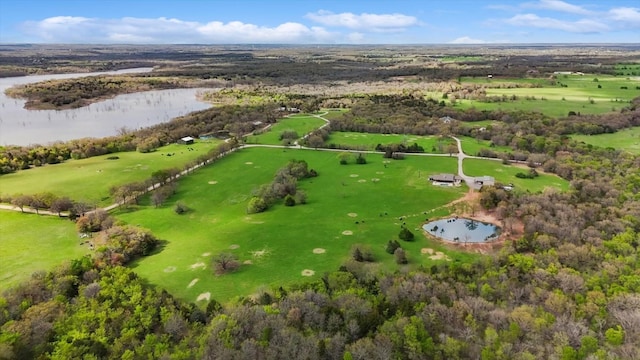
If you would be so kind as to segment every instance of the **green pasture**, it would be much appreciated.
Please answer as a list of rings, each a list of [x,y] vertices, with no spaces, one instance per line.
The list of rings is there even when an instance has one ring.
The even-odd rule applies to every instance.
[[[346,112],[347,112],[351,109],[343,108],[326,108],[328,109],[323,109],[315,114],[321,115],[324,118],[331,120],[335,118],[339,117]]]
[[[32,273],[42,270],[47,271],[67,260],[79,258],[90,251],[86,245],[80,245],[80,240],[75,230],[75,224],[69,220],[56,217],[46,216],[9,211],[0,211],[0,289],[6,289],[16,285],[28,279]]]
[[[400,160],[390,161],[377,154],[367,156],[368,164],[339,165],[338,152],[264,148],[246,148],[181,179],[177,194],[159,209],[145,204],[133,209],[120,209],[115,215],[123,221],[149,229],[167,244],[158,253],[140,260],[133,265],[137,273],[182,298],[194,302],[200,294],[209,292],[212,298],[223,301],[236,296],[253,294],[260,288],[283,285],[319,278],[324,272],[334,271],[349,258],[352,245],[358,243],[369,245],[377,261],[374,266],[386,269],[398,269],[392,256],[384,251],[387,240],[396,239],[403,223],[415,233],[416,242],[401,244],[408,252],[411,266],[429,265],[435,262],[419,252],[422,247],[440,248],[438,244],[428,240],[421,234],[420,226],[428,217],[447,214],[442,206],[463,195],[467,188],[435,187],[427,181],[429,174],[456,171],[456,158],[413,156]],[[274,173],[292,159],[303,159],[319,173],[318,177],[300,181],[297,186],[308,194],[308,204],[288,207],[279,204],[260,214],[246,214],[246,207],[254,188],[272,181]],[[237,272],[216,276],[211,269],[211,257],[221,252],[234,252],[243,264]],[[172,212],[175,201],[181,201],[193,210],[183,215]],[[465,261],[476,255],[447,251],[453,261]],[[304,269],[316,272],[310,277],[301,276]],[[323,254],[313,253],[316,248],[326,250]]]
[[[625,64],[619,64],[615,66],[616,74],[620,76],[640,76],[640,63],[627,63]]]
[[[574,140],[581,141],[588,144],[605,148],[609,147],[630,152],[634,154],[640,154],[640,127],[635,127],[633,128],[623,129],[614,133],[593,135],[573,135],[571,136]]]
[[[543,191],[546,188],[555,188],[559,190],[565,191],[569,189],[569,182],[553,174],[544,174],[540,173],[539,176],[533,179],[522,179],[515,176],[519,172],[527,173],[530,169],[526,166],[510,165],[504,165],[501,161],[497,161],[477,159],[465,159],[463,163],[464,171],[465,175],[470,176],[492,176],[499,182],[506,184],[513,183],[516,191],[521,191],[534,193]]]
[[[7,194],[33,194],[43,192],[51,192],[59,196],[67,196],[74,200],[91,202],[103,206],[113,202],[109,195],[109,188],[113,186],[148,179],[154,171],[175,167],[181,168],[186,164],[219,144],[220,140],[208,140],[190,145],[171,144],[150,153],[126,152],[93,157],[87,159],[69,160],[60,164],[43,166],[0,176],[0,193]],[[107,160],[111,156],[119,156],[118,160]]]
[[[329,138],[326,142],[327,144],[346,145],[360,148],[363,150],[374,150],[377,144],[387,145],[390,144],[404,144],[408,146],[416,143],[424,148],[426,153],[445,153],[448,145],[455,145],[455,141],[451,138],[436,136],[403,135],[399,134],[382,134],[351,132],[336,132],[331,133]]]
[[[460,139],[462,148],[464,153],[468,155],[476,156],[480,150],[484,148],[499,152],[509,153],[513,150],[507,146],[491,146],[491,141],[487,140],[482,140],[470,137],[460,136],[459,139]]]
[[[486,92],[487,96],[505,96],[509,98],[516,96],[515,100],[510,99],[504,102],[482,102],[475,100],[457,100],[456,105],[464,109],[474,107],[479,110],[497,110],[514,111],[518,110],[539,112],[556,117],[567,116],[570,111],[585,114],[596,114],[617,111],[627,106],[633,98],[640,96],[640,90],[636,88],[640,83],[640,77],[625,77],[586,75],[561,75],[556,75],[555,85],[549,79],[533,78],[512,79],[462,78],[461,82],[487,84]],[[535,84],[543,87],[526,87],[496,88],[501,85],[505,87],[509,84],[515,86],[525,84]]]
[[[281,133],[285,131],[294,131],[301,137],[325,124],[325,121],[317,117],[309,115],[292,115],[290,117],[279,119],[277,123],[273,124],[268,130],[261,134],[257,135],[252,135],[245,138],[245,142],[253,144],[259,144],[282,145],[283,142],[280,138]]]

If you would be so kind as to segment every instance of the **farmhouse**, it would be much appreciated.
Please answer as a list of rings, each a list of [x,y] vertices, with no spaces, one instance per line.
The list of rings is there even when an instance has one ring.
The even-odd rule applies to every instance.
[[[459,185],[462,179],[462,178],[456,175],[452,174],[438,174],[436,175],[431,175],[429,178],[430,181],[432,181],[434,185]]]
[[[451,122],[456,119],[454,119],[449,116],[444,116],[443,118],[442,116],[439,120],[446,124],[452,123]]]
[[[193,144],[194,142],[194,138],[189,136],[185,137],[184,137],[178,140],[178,144],[189,145]]]

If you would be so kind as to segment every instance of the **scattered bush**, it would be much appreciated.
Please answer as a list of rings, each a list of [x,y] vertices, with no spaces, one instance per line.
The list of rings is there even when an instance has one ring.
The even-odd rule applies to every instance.
[[[528,173],[519,172],[515,175],[517,178],[526,179],[533,179],[539,176],[539,175],[535,169],[530,169]]]
[[[251,214],[263,212],[267,210],[268,209],[268,205],[264,198],[256,196],[255,196],[251,198],[247,207],[247,213]]]
[[[401,247],[398,241],[396,240],[389,240],[386,246],[386,247],[385,251],[388,253],[393,255],[395,253],[396,249],[401,248]]]
[[[174,207],[174,212],[177,214],[181,215],[189,211],[189,209],[184,203],[180,202],[176,202],[175,206]]]
[[[401,240],[409,242],[414,241],[415,236],[410,230],[403,226],[398,236]]]
[[[359,244],[357,244],[353,246],[352,251],[352,258],[357,262],[372,262],[374,261],[374,257],[370,249]]]
[[[408,260],[406,256],[406,252],[401,248],[400,247],[396,249],[394,253],[395,260],[397,264],[407,264],[408,262]]]
[[[295,206],[296,202],[295,198],[290,194],[287,194],[284,199],[284,205],[289,207],[294,206]]]
[[[240,263],[237,258],[235,254],[224,252],[226,253],[221,253],[214,257],[213,256],[212,263],[215,274],[219,275],[237,270],[240,266]]]

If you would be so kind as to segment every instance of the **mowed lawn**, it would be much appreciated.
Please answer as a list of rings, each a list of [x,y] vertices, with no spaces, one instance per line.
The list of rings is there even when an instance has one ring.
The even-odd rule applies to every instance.
[[[51,192],[59,196],[67,196],[74,200],[91,202],[101,206],[107,205],[113,202],[109,194],[109,187],[136,181],[146,180],[155,171],[174,167],[181,168],[186,164],[219,144],[220,140],[209,140],[201,142],[197,142],[192,145],[182,145],[174,144],[163,147],[152,153],[124,152],[77,160],[69,160],[60,164],[43,166],[0,176],[0,193],[13,195],[18,194],[33,194],[43,192]],[[108,160],[108,156],[118,156],[118,160]]]
[[[285,131],[294,131],[301,137],[325,124],[325,121],[317,117],[302,114],[300,115],[293,115],[289,117],[280,119],[265,132],[261,134],[246,137],[245,142],[253,144],[259,144],[282,145],[283,141],[280,139],[280,135]]]
[[[476,159],[465,159],[463,164],[465,175],[472,176],[493,176],[499,182],[506,184],[513,183],[516,191],[521,191],[534,193],[543,191],[547,187],[565,191],[569,189],[569,182],[553,174],[547,174],[539,173],[539,176],[533,179],[522,179],[515,176],[518,172],[528,173],[529,169],[527,166],[509,165],[505,165],[500,161]]]
[[[0,211],[0,289],[7,289],[29,278],[33,272],[42,270],[48,271],[67,260],[79,258],[89,252],[87,245],[80,245],[80,240],[75,230],[75,224],[67,219],[8,211]]]
[[[319,278],[324,272],[337,270],[349,257],[352,244],[359,243],[370,246],[377,260],[377,268],[398,269],[392,256],[384,251],[387,240],[396,239],[403,223],[416,234],[416,242],[401,244],[408,252],[411,266],[430,265],[435,261],[420,253],[421,247],[438,247],[422,235],[419,228],[427,217],[446,213],[442,206],[463,195],[467,188],[434,187],[427,180],[429,174],[456,171],[456,158],[412,156],[404,160],[388,161],[380,155],[367,155],[367,165],[340,165],[336,152],[292,149],[248,148],[239,151],[180,180],[177,194],[160,208],[141,206],[136,211],[123,211],[116,216],[125,222],[147,228],[167,244],[158,253],[140,260],[133,265],[136,272],[155,284],[186,300],[195,301],[200,294],[210,293],[212,298],[224,301],[236,296],[254,294],[259,288],[283,285]],[[253,189],[272,180],[274,173],[292,159],[307,160],[309,167],[318,171],[319,177],[299,181],[298,187],[308,194],[308,204],[291,207],[276,205],[264,213],[248,215],[246,208]],[[236,273],[215,276],[211,267],[211,258],[220,252],[232,252],[244,263]],[[193,210],[184,215],[176,215],[172,209],[178,199]],[[448,252],[453,261],[466,261],[471,255],[464,253]],[[315,274],[307,278],[301,274],[309,269]]]
[[[585,135],[573,135],[571,136],[574,140],[581,141],[588,144],[605,148],[609,147],[621,150],[627,151],[633,154],[640,154],[640,127],[623,129],[611,134]]]
[[[336,131],[331,133],[329,138],[326,142],[327,144],[346,145],[372,151],[379,144],[383,145],[396,144],[405,144],[407,147],[416,143],[424,148],[425,153],[445,153],[448,145],[455,145],[455,141],[449,137],[431,136],[405,135],[399,134],[380,134],[352,132],[340,132]]]

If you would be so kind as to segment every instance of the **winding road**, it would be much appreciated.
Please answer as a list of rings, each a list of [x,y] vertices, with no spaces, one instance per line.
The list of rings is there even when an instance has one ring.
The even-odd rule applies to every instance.
[[[218,156],[223,157],[231,153],[244,148],[252,148],[256,147],[290,149],[334,152],[347,152],[371,154],[380,154],[380,151],[369,151],[321,148],[312,148],[300,145],[299,141],[305,140],[312,133],[308,133],[293,143],[293,146],[258,144],[244,144],[234,148]],[[472,190],[480,187],[474,183],[474,178],[464,174],[463,167],[463,160],[469,158],[488,160],[501,161],[500,159],[482,157],[466,155],[463,151],[462,147],[461,140],[454,136],[450,136],[456,141],[458,149],[457,160],[458,158],[458,174]],[[68,212],[63,212],[60,214],[46,210],[37,210],[26,206],[22,209],[14,205],[0,204],[0,210],[19,211],[26,213],[36,213],[40,215],[57,216],[68,216]],[[215,159],[210,159],[203,163],[198,164],[188,169],[181,171],[171,182],[195,170],[212,162]],[[448,157],[452,155],[448,154],[415,153],[402,153],[405,155],[414,156]],[[331,122],[323,116],[329,112],[324,112],[319,114],[312,114],[310,115],[325,121],[325,124],[318,128],[317,130],[327,127]],[[105,211],[110,211],[122,205],[122,202],[118,202],[96,210],[101,209]],[[159,182],[148,187],[146,191],[150,192],[161,186]],[[251,135],[251,133],[244,136]]]

